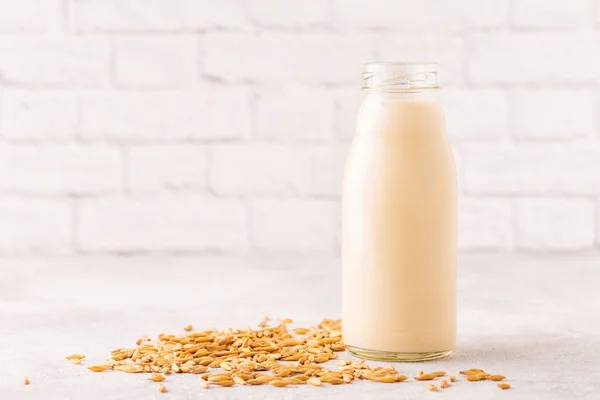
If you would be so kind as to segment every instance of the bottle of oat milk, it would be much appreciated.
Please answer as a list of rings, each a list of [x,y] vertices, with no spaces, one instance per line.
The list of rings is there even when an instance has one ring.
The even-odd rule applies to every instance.
[[[439,98],[436,63],[368,63],[363,73],[365,98],[358,114],[356,134],[346,164],[343,193],[342,292],[342,326],[344,342],[352,353],[362,358],[396,361],[414,361],[435,359],[448,355],[455,345],[456,331],[456,241],[457,187],[456,170],[451,149],[445,133],[444,113]]]

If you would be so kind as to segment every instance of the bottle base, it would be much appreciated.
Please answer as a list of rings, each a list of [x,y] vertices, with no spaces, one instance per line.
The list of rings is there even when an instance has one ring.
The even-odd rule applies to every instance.
[[[416,352],[412,353],[408,352],[393,352],[365,349],[346,345],[346,349],[352,354],[360,358],[377,361],[402,362],[413,362],[433,360],[442,358],[452,353],[452,349],[432,352]]]

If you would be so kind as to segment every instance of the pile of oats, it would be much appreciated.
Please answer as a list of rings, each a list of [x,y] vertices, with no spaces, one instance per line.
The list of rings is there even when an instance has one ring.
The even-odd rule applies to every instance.
[[[162,383],[170,373],[200,375],[200,384],[204,389],[213,386],[230,387],[236,385],[271,385],[277,387],[307,384],[315,386],[348,384],[356,380],[367,380],[380,383],[394,383],[406,381],[408,377],[397,372],[395,366],[377,367],[372,368],[364,361],[339,360],[335,371],[319,364],[338,358],[336,353],[346,350],[341,338],[341,320],[324,319],[318,326],[294,329],[290,332],[287,327],[293,321],[285,318],[272,327],[268,327],[268,318],[264,317],[258,328],[194,331],[190,324],[184,328],[185,333],[180,335],[160,334],[156,343],[146,336],[139,337],[134,348],[121,348],[112,351],[109,359],[105,363],[89,366],[89,370],[96,372],[117,371],[128,373],[150,373],[148,380],[158,383],[157,388],[160,392],[167,392],[166,387]],[[474,368],[460,372],[469,381],[491,380],[497,382],[506,378],[501,375],[491,375],[480,369]],[[414,381],[431,381],[446,375],[446,371],[425,372],[419,371]],[[72,363],[80,365],[85,356],[79,353],[65,357]],[[445,389],[451,387],[447,379],[442,379],[440,388]],[[438,386],[429,382],[426,387],[432,391],[438,391]],[[511,386],[502,382],[498,387],[505,389]],[[455,383],[457,378],[450,376],[449,381]]]

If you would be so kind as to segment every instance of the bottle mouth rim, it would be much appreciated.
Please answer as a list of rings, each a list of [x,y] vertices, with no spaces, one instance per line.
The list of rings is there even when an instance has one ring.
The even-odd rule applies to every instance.
[[[362,75],[363,83],[363,90],[368,91],[383,91],[394,92],[417,91],[439,88],[437,77],[438,62],[425,61],[409,61],[407,62],[371,62],[364,64],[364,71]]]
[[[367,66],[374,65],[388,65],[392,66],[394,65],[401,66],[405,66],[422,65],[423,67],[427,66],[431,66],[437,70],[438,63],[437,62],[429,61],[412,61],[390,62],[380,62],[374,61],[376,62],[369,62],[364,64],[365,69],[367,69]]]

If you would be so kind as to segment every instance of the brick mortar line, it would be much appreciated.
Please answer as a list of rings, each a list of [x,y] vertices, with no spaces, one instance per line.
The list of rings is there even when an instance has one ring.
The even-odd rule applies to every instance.
[[[197,256],[225,256],[223,257],[273,255],[277,254],[288,255],[330,255],[339,256],[339,252],[333,249],[327,250],[317,250],[313,249],[307,250],[300,249],[278,250],[258,246],[245,249],[231,250],[208,249],[172,250],[88,250],[72,251],[39,249],[25,250],[0,250],[0,259],[16,259],[37,257],[42,256],[54,259],[77,257],[86,258],[90,257],[133,256],[143,257],[148,256],[158,257],[163,256],[178,256],[182,257]],[[458,255],[487,255],[491,254],[502,255],[506,254],[540,256],[591,256],[595,257],[600,256],[600,250],[596,247],[582,250],[564,250],[548,249],[540,250],[516,249],[510,252],[496,248],[466,249],[458,249]]]
[[[594,202],[594,247],[599,250],[600,250],[600,197],[597,197]]]
[[[80,244],[79,236],[80,218],[80,204],[78,198],[73,198],[71,202],[72,215],[71,234],[72,235],[71,239],[71,243],[72,251],[77,254],[81,251]]]

